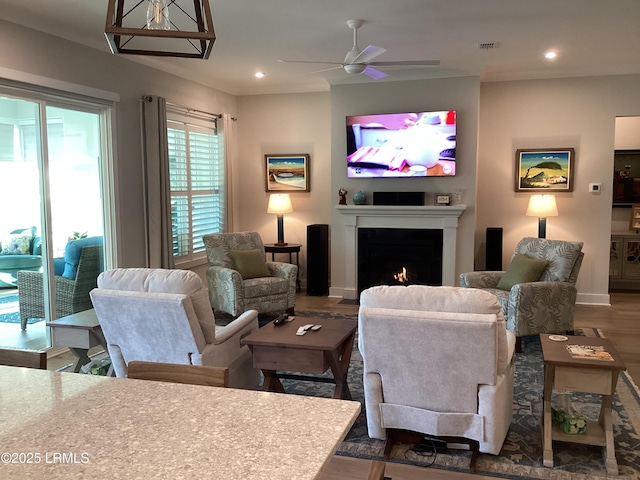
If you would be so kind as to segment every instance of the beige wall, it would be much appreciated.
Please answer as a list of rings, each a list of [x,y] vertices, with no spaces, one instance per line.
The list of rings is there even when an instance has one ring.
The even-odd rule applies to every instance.
[[[330,186],[331,163],[330,158],[331,137],[330,132],[330,105],[328,92],[303,94],[247,96],[238,98],[238,162],[233,171],[234,183],[234,196],[239,208],[234,220],[235,231],[257,230],[266,244],[277,241],[277,221],[275,215],[266,213],[269,195],[266,191],[264,154],[310,154],[310,191],[290,193],[294,212],[284,216],[284,234],[286,242],[303,244],[300,259],[300,275],[305,286],[306,274],[306,228],[308,224],[331,223]],[[287,258],[278,256],[276,260],[282,261]]]
[[[617,221],[611,209],[615,117],[640,114],[640,75],[579,78],[569,79],[486,83],[482,85],[480,101],[480,133],[479,137],[476,247],[477,265],[483,267],[485,228],[493,226],[504,228],[503,262],[506,266],[517,241],[524,236],[537,236],[537,219],[525,216],[529,194],[514,192],[515,149],[521,148],[574,147],[576,154],[574,184],[574,192],[557,194],[559,216],[547,219],[547,238],[583,241],[585,257],[578,281],[579,302],[596,303],[608,303],[609,238],[611,229],[616,227]],[[602,192],[598,194],[588,192],[588,183],[602,183]],[[616,216],[622,209],[613,209]]]

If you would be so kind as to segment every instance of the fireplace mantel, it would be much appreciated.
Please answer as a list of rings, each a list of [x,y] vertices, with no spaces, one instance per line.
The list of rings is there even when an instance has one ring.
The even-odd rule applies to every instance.
[[[443,229],[443,250],[442,281],[443,285],[455,286],[457,231],[458,219],[466,209],[465,205],[447,206],[394,206],[372,205],[337,205],[336,208],[343,216],[345,228],[345,285],[342,296],[346,299],[357,299],[357,228],[403,228],[426,229]]]

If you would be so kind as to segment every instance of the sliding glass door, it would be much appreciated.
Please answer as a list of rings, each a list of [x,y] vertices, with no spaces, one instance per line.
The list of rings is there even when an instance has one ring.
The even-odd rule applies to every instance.
[[[109,141],[108,109],[82,102],[71,102],[50,97],[38,98],[3,95],[0,90],[0,222],[0,346],[41,349],[51,346],[46,321],[91,308],[87,286],[78,289],[75,283],[80,270],[91,269],[90,276],[95,277],[104,269],[107,199],[104,162],[106,147]]]

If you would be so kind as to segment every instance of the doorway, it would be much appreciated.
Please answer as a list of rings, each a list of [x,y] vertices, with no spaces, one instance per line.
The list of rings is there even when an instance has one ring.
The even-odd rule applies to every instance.
[[[89,102],[29,92],[18,94],[13,90],[6,92],[0,87],[0,205],[0,243],[0,346],[29,349],[44,349],[52,347],[46,322],[68,313],[65,309],[69,303],[67,288],[75,279],[74,262],[69,245],[80,246],[84,242],[99,245],[99,270],[104,269],[106,232],[110,224],[107,206],[109,177],[105,174],[110,142],[109,107]]]
[[[640,291],[640,239],[636,231],[630,228],[631,205],[640,203],[640,116],[628,116],[615,118],[615,145],[613,181],[612,216],[610,250],[609,291]]]

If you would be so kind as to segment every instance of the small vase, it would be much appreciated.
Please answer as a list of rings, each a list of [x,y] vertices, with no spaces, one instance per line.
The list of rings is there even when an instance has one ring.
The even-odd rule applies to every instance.
[[[359,191],[353,195],[353,200],[354,204],[358,205],[362,205],[366,204],[366,200],[367,200],[365,192]]]

